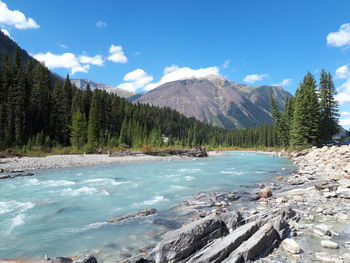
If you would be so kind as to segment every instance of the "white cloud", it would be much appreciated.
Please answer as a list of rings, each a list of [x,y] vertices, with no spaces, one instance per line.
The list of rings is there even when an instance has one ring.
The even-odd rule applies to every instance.
[[[350,112],[343,111],[340,113],[341,117],[350,117]]]
[[[149,75],[143,70],[139,68],[126,74],[123,79],[126,82],[119,85],[118,88],[124,89],[135,93],[136,91],[137,90],[142,88],[153,80],[153,77]]]
[[[71,70],[71,75],[73,75],[78,72],[87,73],[88,73],[89,68],[90,70],[90,65],[79,65],[81,66],[73,67]]]
[[[338,47],[346,46],[350,45],[350,23],[346,23],[346,24],[341,25],[338,31],[336,32],[332,32],[327,35],[327,43],[329,46],[333,46]]]
[[[283,86],[281,87],[290,86],[292,83],[292,79],[285,79],[281,82],[279,83],[271,84],[274,86]]]
[[[228,68],[231,62],[231,60],[226,60],[223,64],[223,68],[226,69]]]
[[[249,83],[254,83],[258,81],[260,81],[270,76],[267,74],[250,74],[252,75],[248,75],[242,80]]]
[[[335,79],[345,79],[350,77],[350,72],[348,66],[349,65],[344,65],[336,69]]]
[[[40,62],[44,62],[49,69],[62,68],[70,69],[71,70],[70,74],[73,75],[78,72],[87,73],[90,68],[90,64],[99,66],[103,65],[103,61],[100,55],[97,55],[93,57],[83,56],[78,57],[72,53],[54,54],[50,52],[45,53],[39,53],[32,56]]]
[[[5,29],[1,29],[1,32],[5,33],[4,34],[10,38],[11,38],[11,36],[8,30]]]
[[[159,82],[153,83],[148,84],[144,89],[148,91],[153,89],[163,84],[168,82],[186,78],[190,78],[194,77],[196,78],[205,77],[209,75],[220,75],[219,72],[219,68],[215,66],[213,67],[194,69],[188,67],[184,67],[180,68],[176,65],[171,65],[173,66],[166,67],[164,70],[163,75]]]
[[[64,49],[70,48],[66,45],[61,43],[57,43],[58,46]]]
[[[335,97],[335,99],[340,103],[338,104],[342,104],[349,103],[350,101],[350,76],[346,81],[346,82],[341,85],[338,89],[338,93]]]
[[[339,124],[343,126],[350,126],[350,112],[343,111],[342,113],[341,111],[340,117]]]
[[[104,63],[103,59],[101,55],[95,55],[94,57],[84,56],[86,55],[83,55],[79,56],[79,59],[80,63],[86,64],[90,64],[98,66],[103,66],[104,64]]]
[[[33,29],[41,27],[31,18],[27,18],[21,11],[17,10],[10,10],[5,3],[0,0],[0,25],[11,26],[13,26],[18,29]]]
[[[97,21],[96,23],[96,27],[101,28],[107,26],[107,23],[103,21]]]
[[[112,45],[111,46],[109,49],[110,57],[109,55],[107,59],[116,63],[126,63],[128,60],[124,53],[122,46]]]

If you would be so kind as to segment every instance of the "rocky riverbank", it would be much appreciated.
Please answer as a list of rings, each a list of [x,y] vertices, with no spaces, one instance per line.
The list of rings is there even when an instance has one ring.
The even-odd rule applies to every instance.
[[[242,195],[238,193],[203,193],[184,201],[180,206],[179,211],[196,211],[197,216],[192,217],[194,221],[164,235],[162,240],[155,248],[130,259],[124,259],[119,262],[247,262],[251,260],[255,262],[325,262],[346,263],[350,261],[350,146],[332,147],[315,148],[296,153],[288,154],[298,168],[296,173],[287,177],[279,177],[273,182],[258,185],[262,189],[257,193]],[[275,153],[279,156],[287,154],[283,153]]]

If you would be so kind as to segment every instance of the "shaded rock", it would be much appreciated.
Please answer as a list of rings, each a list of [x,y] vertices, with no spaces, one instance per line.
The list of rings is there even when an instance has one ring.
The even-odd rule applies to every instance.
[[[242,215],[238,212],[232,212],[230,213],[224,213],[219,215],[220,218],[224,223],[229,230],[232,230],[236,228],[240,225],[242,224],[243,219]]]
[[[143,217],[151,215],[156,213],[157,211],[156,209],[152,208],[150,209],[144,209],[137,212],[130,213],[125,215],[111,218],[107,220],[107,222],[114,223],[138,217]]]
[[[328,240],[322,240],[321,243],[322,247],[334,249],[337,249],[339,247],[338,244],[332,241]]]
[[[169,232],[164,235],[162,240],[154,249],[151,253],[151,255],[157,263],[170,262],[177,262],[185,259],[208,244],[210,241],[228,234],[228,230],[226,226],[217,215],[212,214],[204,218],[197,220],[186,225],[179,229]]]
[[[69,258],[61,257],[55,257],[57,258],[52,258],[48,259],[48,262],[53,263],[71,263],[73,260]]]
[[[164,226],[170,229],[175,229],[181,227],[181,224],[175,221],[164,219],[158,218],[153,221],[153,224],[160,225]]]
[[[97,261],[95,257],[91,255],[86,255],[82,254],[84,255],[79,255],[72,259],[75,259],[71,262],[73,263],[97,263]]]
[[[259,193],[260,198],[268,198],[272,196],[272,190],[269,188],[266,188],[262,189]]]
[[[251,236],[248,240],[243,243],[235,250],[231,253],[227,259],[222,262],[229,263],[238,263],[245,262],[256,259],[262,256],[271,251],[271,249],[275,247],[279,238],[278,232],[277,232],[272,224],[267,223]]]
[[[259,226],[257,222],[251,222],[239,227],[232,232],[228,235],[222,238],[215,241],[197,253],[188,260],[185,261],[188,263],[218,263],[225,259],[228,255],[245,241],[249,238],[258,230]]]
[[[317,190],[321,190],[330,189],[328,190],[332,191],[336,190],[339,185],[339,183],[335,181],[331,180],[326,181],[325,179],[324,181],[321,181],[314,184],[316,185],[314,185]]]
[[[27,174],[22,174],[10,175],[6,175],[0,176],[0,179],[13,179],[17,177],[22,177],[33,176],[36,174],[32,173],[25,173]]]
[[[300,252],[300,247],[298,243],[293,239],[289,238],[287,238],[283,240],[281,244],[284,249],[290,253],[295,254],[299,254]]]

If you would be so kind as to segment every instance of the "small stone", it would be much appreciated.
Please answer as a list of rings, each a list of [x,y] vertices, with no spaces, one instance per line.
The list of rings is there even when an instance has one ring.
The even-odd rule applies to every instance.
[[[272,190],[269,188],[266,188],[262,189],[259,193],[260,198],[268,198],[272,196]]]
[[[284,249],[290,253],[295,254],[299,254],[300,252],[300,247],[298,243],[293,239],[289,238],[287,238],[283,240],[281,244]]]
[[[276,198],[276,203],[285,203],[289,200],[287,200],[283,198]]]
[[[331,192],[327,192],[323,193],[323,196],[326,198],[336,197],[337,195],[337,193],[333,191]]]
[[[316,208],[315,212],[318,213],[322,213],[323,212],[323,208],[319,207],[317,208]]]
[[[322,247],[333,249],[337,249],[339,247],[338,244],[332,241],[328,240],[322,240],[321,243]]]

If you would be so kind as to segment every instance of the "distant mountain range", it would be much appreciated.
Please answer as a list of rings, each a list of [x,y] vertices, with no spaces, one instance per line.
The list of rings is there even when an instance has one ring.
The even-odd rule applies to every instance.
[[[215,75],[210,75],[204,78],[192,78],[179,80],[166,83],[147,93],[138,96],[134,96],[133,103],[143,103],[163,107],[169,107],[178,111],[188,117],[193,117],[204,122],[231,129],[236,129],[250,127],[254,127],[264,123],[271,124],[273,120],[271,115],[270,96],[271,91],[279,109],[283,111],[286,99],[292,95],[279,86],[262,86],[254,87],[234,82]]]
[[[135,94],[126,90],[115,87],[112,86],[104,83],[93,81],[86,79],[71,79],[71,83],[75,85],[76,87],[80,89],[84,89],[89,85],[92,90],[94,89],[98,89],[105,90],[109,92],[112,92],[116,94],[121,97],[127,98],[132,96]]]
[[[72,83],[78,88],[83,89],[89,84],[92,89],[98,88],[106,91],[113,92],[122,97],[126,98],[134,103],[146,103],[161,107],[169,107],[178,111],[188,117],[193,117],[204,122],[231,129],[250,127],[254,127],[264,123],[272,123],[271,109],[270,105],[269,96],[271,91],[279,109],[283,110],[286,99],[292,95],[282,89],[282,87],[274,86],[262,86],[254,87],[227,80],[221,77],[211,75],[204,78],[194,78],[184,79],[166,83],[149,92],[137,94],[106,84],[85,79],[71,79]],[[13,54],[17,47],[22,61],[30,61],[34,64],[39,63],[24,50],[17,46],[15,42],[0,31],[0,56]],[[58,75],[53,73],[51,76],[52,86],[56,80],[64,80]]]

